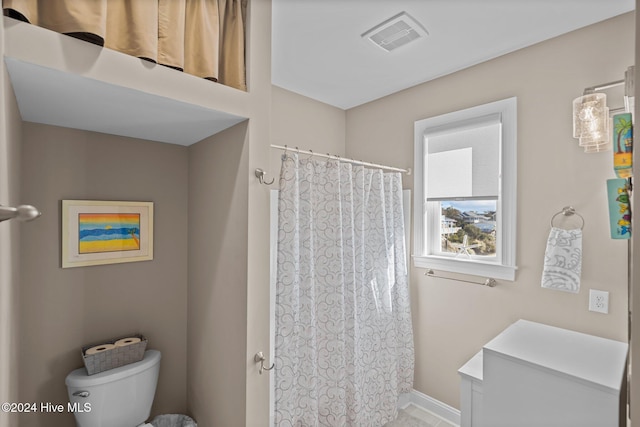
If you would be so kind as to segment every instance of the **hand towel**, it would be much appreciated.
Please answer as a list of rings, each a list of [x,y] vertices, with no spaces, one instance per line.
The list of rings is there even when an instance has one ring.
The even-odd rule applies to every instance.
[[[549,235],[545,252],[544,264],[542,276],[542,287],[557,290],[578,293],[580,288],[580,282],[582,258],[582,229],[574,229],[568,230],[552,227]]]

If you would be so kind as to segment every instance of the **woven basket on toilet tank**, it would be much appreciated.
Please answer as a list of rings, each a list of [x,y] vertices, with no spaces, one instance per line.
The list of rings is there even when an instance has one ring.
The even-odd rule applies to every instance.
[[[132,334],[127,336],[116,338],[93,344],[87,345],[82,347],[81,352],[84,364],[88,374],[91,375],[139,361],[143,359],[145,350],[147,346],[147,340],[142,334]]]

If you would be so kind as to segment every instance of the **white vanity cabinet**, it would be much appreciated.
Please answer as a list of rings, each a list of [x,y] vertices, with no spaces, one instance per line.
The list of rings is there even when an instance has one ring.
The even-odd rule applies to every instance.
[[[461,378],[460,393],[461,419],[460,427],[480,427],[482,424],[482,397],[483,391],[482,387],[483,373],[483,352],[481,350],[462,367],[458,371]]]
[[[484,346],[480,357],[482,361],[482,373],[474,375],[479,381],[479,393],[473,394],[473,376],[469,374],[473,359],[460,370],[464,393],[465,377],[470,380],[472,385],[470,397],[461,396],[463,427],[618,427],[626,425],[624,382],[628,344],[520,319]]]

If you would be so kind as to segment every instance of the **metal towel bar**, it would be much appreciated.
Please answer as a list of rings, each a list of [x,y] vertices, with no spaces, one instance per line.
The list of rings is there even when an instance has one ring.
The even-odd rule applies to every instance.
[[[449,280],[453,280],[468,283],[476,284],[489,287],[494,287],[497,285],[497,281],[492,278],[487,278],[484,282],[480,282],[461,279],[437,275],[433,269],[427,269],[424,274],[426,276],[435,277],[444,279]]]

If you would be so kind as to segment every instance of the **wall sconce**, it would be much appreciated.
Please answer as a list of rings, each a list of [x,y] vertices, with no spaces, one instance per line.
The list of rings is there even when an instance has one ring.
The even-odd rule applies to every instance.
[[[607,151],[612,147],[610,130],[611,114],[625,111],[633,113],[634,105],[634,66],[629,66],[625,73],[625,79],[584,89],[583,96],[573,99],[573,137],[579,139],[579,145],[588,153]],[[606,104],[607,99],[606,94],[596,92],[625,84],[624,108],[610,110]]]

